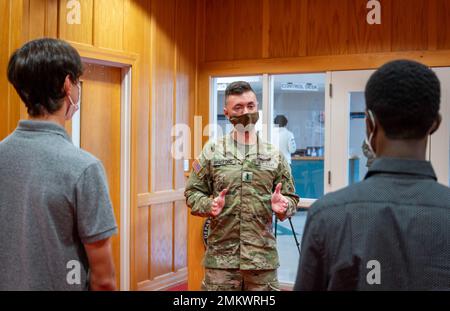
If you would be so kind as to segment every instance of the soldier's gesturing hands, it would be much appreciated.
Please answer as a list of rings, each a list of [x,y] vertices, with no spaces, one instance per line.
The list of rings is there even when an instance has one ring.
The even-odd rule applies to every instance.
[[[214,218],[215,217],[220,214],[225,204],[225,196],[228,190],[226,187],[225,189],[221,191],[218,197],[214,198],[213,202],[212,203],[212,209],[211,214]]]
[[[286,212],[288,205],[289,201],[282,195],[280,191],[281,191],[282,183],[278,183],[275,189],[275,191],[272,195],[271,202],[272,210],[277,214],[283,214]]]

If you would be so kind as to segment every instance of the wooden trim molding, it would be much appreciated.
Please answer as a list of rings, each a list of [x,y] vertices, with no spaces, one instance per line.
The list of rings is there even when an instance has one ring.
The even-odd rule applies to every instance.
[[[310,56],[290,58],[280,58],[230,61],[210,62],[204,63],[200,65],[200,72],[209,76],[215,76],[220,75],[224,76],[239,75],[261,74],[265,73],[274,74],[318,72],[352,70],[375,69],[389,61],[397,59],[409,59],[418,61],[432,67],[443,67],[450,66],[450,50],[441,50],[437,51],[421,51],[399,52],[358,54],[320,56]]]
[[[143,282],[138,283],[138,291],[159,291],[167,289],[167,288],[175,286],[181,283],[186,283],[188,274],[187,272],[187,268],[183,268],[176,272],[172,272],[158,277],[152,280],[147,280]]]
[[[179,189],[177,190],[173,190],[161,191],[149,193],[138,194],[138,207],[147,207],[151,205],[169,203],[177,201],[185,201],[184,193],[184,189]]]
[[[133,66],[139,58],[138,54],[116,50],[96,47],[92,45],[86,44],[70,41],[67,42],[74,47],[80,54],[83,58],[92,60],[92,61],[102,65],[102,62],[107,62],[108,66],[114,65],[121,68],[124,67]]]

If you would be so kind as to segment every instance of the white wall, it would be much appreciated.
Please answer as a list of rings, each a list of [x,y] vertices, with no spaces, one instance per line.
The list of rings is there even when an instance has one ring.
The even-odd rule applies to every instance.
[[[274,118],[280,114],[284,115],[288,119],[288,123],[287,127],[294,135],[298,149],[304,149],[309,146],[324,146],[324,129],[323,124],[320,123],[320,112],[323,112],[325,107],[325,92],[276,92],[274,95],[274,101],[273,114]]]

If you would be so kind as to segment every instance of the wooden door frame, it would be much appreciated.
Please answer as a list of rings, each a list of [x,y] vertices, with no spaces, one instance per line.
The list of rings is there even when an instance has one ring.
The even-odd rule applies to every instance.
[[[325,194],[339,190],[349,186],[348,165],[350,140],[350,94],[354,92],[364,92],[365,85],[374,71],[372,70],[353,70],[349,71],[336,71],[330,72],[331,79],[329,82],[332,86],[332,94],[328,94],[329,100],[329,123],[328,136],[325,143],[325,149],[328,149],[328,158],[325,159],[327,168],[324,173],[324,180],[326,181],[328,175],[332,179],[325,182]]]
[[[77,49],[84,63],[102,65],[121,69],[121,151],[120,206],[120,290],[127,291],[133,288],[134,276],[134,251],[134,238],[135,212],[137,205],[136,178],[136,140],[137,136],[136,117],[136,103],[132,100],[136,98],[137,90],[137,80],[134,74],[139,55],[131,53],[126,53],[68,41],[72,46]]]
[[[450,79],[450,66],[445,67],[439,67],[433,68],[441,81],[441,107],[440,112],[442,116],[442,122],[439,129],[432,135],[428,141],[429,143],[429,157],[432,163],[439,182],[449,187],[449,166],[450,166],[448,154],[444,157],[441,155],[447,153],[449,149],[449,140],[450,116],[450,90],[448,86]]]

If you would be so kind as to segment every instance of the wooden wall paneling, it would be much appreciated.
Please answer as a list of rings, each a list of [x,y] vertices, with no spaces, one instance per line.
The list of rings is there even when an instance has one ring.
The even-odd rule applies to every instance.
[[[308,0],[308,6],[307,49],[307,55],[311,56],[322,55],[345,54],[348,52],[348,35],[347,31],[348,19],[348,10],[347,1],[323,0]]]
[[[121,50],[123,49],[124,26],[124,0],[94,0],[94,17],[93,38],[94,46],[112,49]]]
[[[369,25],[366,20],[367,15],[369,11],[366,7],[367,0],[348,0],[349,18],[348,28],[349,40],[348,54],[382,52],[391,52],[391,24],[392,0],[386,0],[382,1],[381,14],[381,24]]]
[[[259,0],[248,0],[244,1],[240,0],[234,0],[234,4],[233,23],[232,28],[234,41],[233,42],[233,59],[253,59],[262,57],[262,34],[263,28],[262,24],[263,20],[263,1]]]
[[[269,49],[268,56],[273,58],[280,57],[296,57],[306,55],[306,41],[307,35],[306,31],[307,27],[307,0],[268,0],[269,8],[268,7],[270,19],[267,21],[269,25]]]
[[[437,10],[438,6],[438,0],[429,0],[428,3],[428,17],[427,21],[428,39],[428,43],[427,50],[434,51],[438,49],[438,29],[441,26],[437,24],[438,18],[438,14]]]
[[[271,14],[270,9],[270,1],[272,0],[262,0],[262,37],[261,48],[262,58],[269,58],[270,40],[270,18]]]
[[[195,36],[197,27],[196,20],[197,6],[192,4],[190,0],[177,0],[176,3],[176,73],[175,112],[175,120],[176,124],[182,124],[188,126],[191,130],[192,135],[192,116],[194,111],[195,99],[196,59],[196,45],[191,43],[193,35]],[[173,260],[174,272],[187,267],[187,207],[183,199],[174,203],[174,249]],[[174,189],[181,189],[185,188],[184,161],[190,159],[190,135],[184,142],[184,147],[188,157],[174,160]]]
[[[16,1],[10,0],[12,4],[12,11],[16,13],[14,13],[11,19],[11,29],[16,29],[12,34],[10,44],[10,51],[11,53],[15,50],[23,45],[28,40],[29,36],[29,26],[30,22],[29,3],[30,0],[18,0]],[[25,105],[21,101],[19,97],[11,85],[10,89],[12,94],[9,98],[10,104],[14,107],[13,110],[17,109],[17,120],[13,120],[13,126],[15,127],[19,119],[28,119],[28,113]]]
[[[437,0],[436,10],[437,10],[436,16],[436,20],[429,22],[434,22],[437,29],[437,49],[442,50],[446,50],[450,49],[450,1],[446,0]]]
[[[0,12],[5,12],[4,18],[0,20],[0,70],[2,73],[6,73],[9,60],[10,51],[9,50],[10,28],[10,0],[0,0]],[[9,116],[9,105],[10,107],[8,96],[9,90],[9,83],[6,74],[0,74],[0,94],[4,94],[3,98],[0,102],[0,141],[4,139],[9,133],[9,126],[8,122]]]
[[[7,34],[2,35],[6,41],[2,41],[2,47],[4,50],[5,54],[2,54],[1,58],[3,77],[5,79],[1,84],[8,92],[0,94],[5,94],[6,102],[2,103],[8,113],[3,117],[6,119],[6,132],[1,136],[8,136],[17,126],[18,120],[27,118],[27,110],[14,88],[8,81],[6,75],[7,67],[10,57],[14,51],[22,46],[27,39],[29,26],[28,28],[29,21],[28,18],[29,0],[5,0],[6,17],[3,21],[4,23],[8,23],[8,25],[4,24],[8,30]]]
[[[10,51],[9,50],[9,46],[10,30],[9,26],[10,22],[10,0],[0,0],[0,12],[5,12],[4,18],[0,22],[0,42],[3,44],[0,44],[0,72],[6,73],[8,64]],[[4,139],[9,133],[8,118],[9,120],[9,106],[8,93],[9,85],[8,80],[6,74],[1,74],[0,77],[0,94],[5,94],[2,101],[0,101],[0,141]]]
[[[163,2],[156,0],[152,2],[152,14],[153,16],[152,25],[152,107],[153,111],[152,126],[154,132],[152,136],[152,152],[153,156],[152,163],[152,191],[159,191],[173,188],[173,162],[170,156],[171,150],[171,130],[173,123],[174,83],[175,56],[174,33],[175,17],[174,13],[175,5],[175,0]]]
[[[427,50],[428,46],[428,17],[429,19],[428,10],[429,6],[428,0],[394,0],[392,4],[392,51],[404,51]]]
[[[187,125],[191,130],[192,136],[192,123],[195,103],[196,55],[196,47],[192,42],[192,36],[196,31],[196,6],[192,4],[190,0],[177,0],[176,15],[177,26],[176,29],[176,78],[175,107],[175,123]],[[174,189],[184,188],[185,182],[183,163],[185,159],[175,160]],[[190,137],[187,137],[187,140],[183,142],[188,154],[187,161],[190,157],[192,148],[190,148]]]
[[[44,37],[45,35],[46,14],[47,2],[46,0],[29,0],[29,11],[31,12],[30,16],[29,33],[29,40]]]
[[[60,0],[46,0],[46,8],[45,12],[46,16],[45,22],[44,33],[46,37],[58,38],[58,5],[59,7],[58,1]]]
[[[188,209],[184,201],[180,201],[174,202],[174,210],[173,233],[174,244],[173,261],[173,269],[175,272],[187,267],[187,215]]]
[[[163,204],[152,205],[150,209],[150,231],[151,229],[150,238],[150,252],[151,256],[150,269],[150,279],[155,279],[156,278],[172,272],[173,256],[173,203],[167,203]]]
[[[450,3],[446,0],[381,0],[382,25],[367,25],[366,18],[368,12],[366,0],[347,0],[343,1],[329,0],[260,0],[252,11],[252,0],[238,2],[230,1],[211,0],[205,2],[205,34],[199,34],[203,39],[200,44],[204,46],[205,58],[200,57],[200,62],[232,61],[237,60],[269,58],[283,58],[311,56],[407,51],[428,50],[441,50],[450,48],[449,27]],[[255,33],[256,40],[248,41],[245,45],[236,34],[251,27],[239,26],[243,15],[248,15],[250,20],[263,21],[261,37],[258,28]],[[256,46],[261,47],[261,57],[257,57]],[[248,6],[249,14],[240,9]]]
[[[211,1],[207,0],[205,7],[205,60],[207,61],[228,60],[233,59],[234,43],[234,33],[233,29],[234,25],[234,1],[226,0],[213,0]]]
[[[136,189],[137,193],[148,193],[149,189],[148,177],[149,167],[149,96],[150,74],[150,6],[148,0],[125,0],[124,5],[124,27],[129,35],[124,35],[124,50],[136,53],[140,56],[132,70],[136,81],[132,81],[137,85],[138,92],[133,99],[133,110],[136,111],[135,118],[138,135],[133,136],[136,140],[135,165],[138,167],[136,179],[137,184]],[[137,289],[137,284],[149,279],[149,222],[148,224],[149,210],[148,206],[134,209],[133,214],[134,227],[132,225],[131,270],[131,289]]]
[[[29,5],[30,0],[22,0],[22,7],[21,5],[22,11],[22,16],[23,20],[22,25],[22,30],[21,28],[23,38],[24,40],[28,40],[29,36],[29,31],[30,17],[30,13],[29,8],[30,10],[30,3]]]
[[[150,278],[149,271],[149,262],[150,258],[149,247],[150,240],[149,239],[149,207],[137,207],[135,211],[134,226],[130,229],[134,230],[134,240],[131,241],[133,245],[131,249],[132,254],[131,256],[134,260],[132,258],[131,284],[133,289],[137,289],[136,284],[147,280]]]
[[[66,1],[60,0],[59,5],[59,19],[58,23],[59,27],[59,37],[62,39],[74,42],[87,44],[89,45],[93,45],[93,29],[94,7],[94,0],[86,0],[80,1],[81,7],[81,24],[67,24],[67,15],[68,11],[66,5]]]
[[[26,39],[29,40],[46,37],[58,38],[58,0],[28,0],[25,5],[26,7],[28,21],[27,25],[26,34]]]
[[[197,0],[196,24],[197,24],[196,29],[195,38],[196,36],[196,64],[203,63],[205,62],[206,52],[206,0]]]
[[[174,106],[175,44],[175,0],[162,2],[157,0],[153,0],[151,4],[152,20],[151,32],[152,42],[151,50],[152,84],[151,98],[152,106],[152,142],[151,185],[151,192],[173,189],[173,161],[171,156],[171,131],[173,123]],[[173,271],[173,203],[151,205],[149,218],[150,234],[150,280]]]

